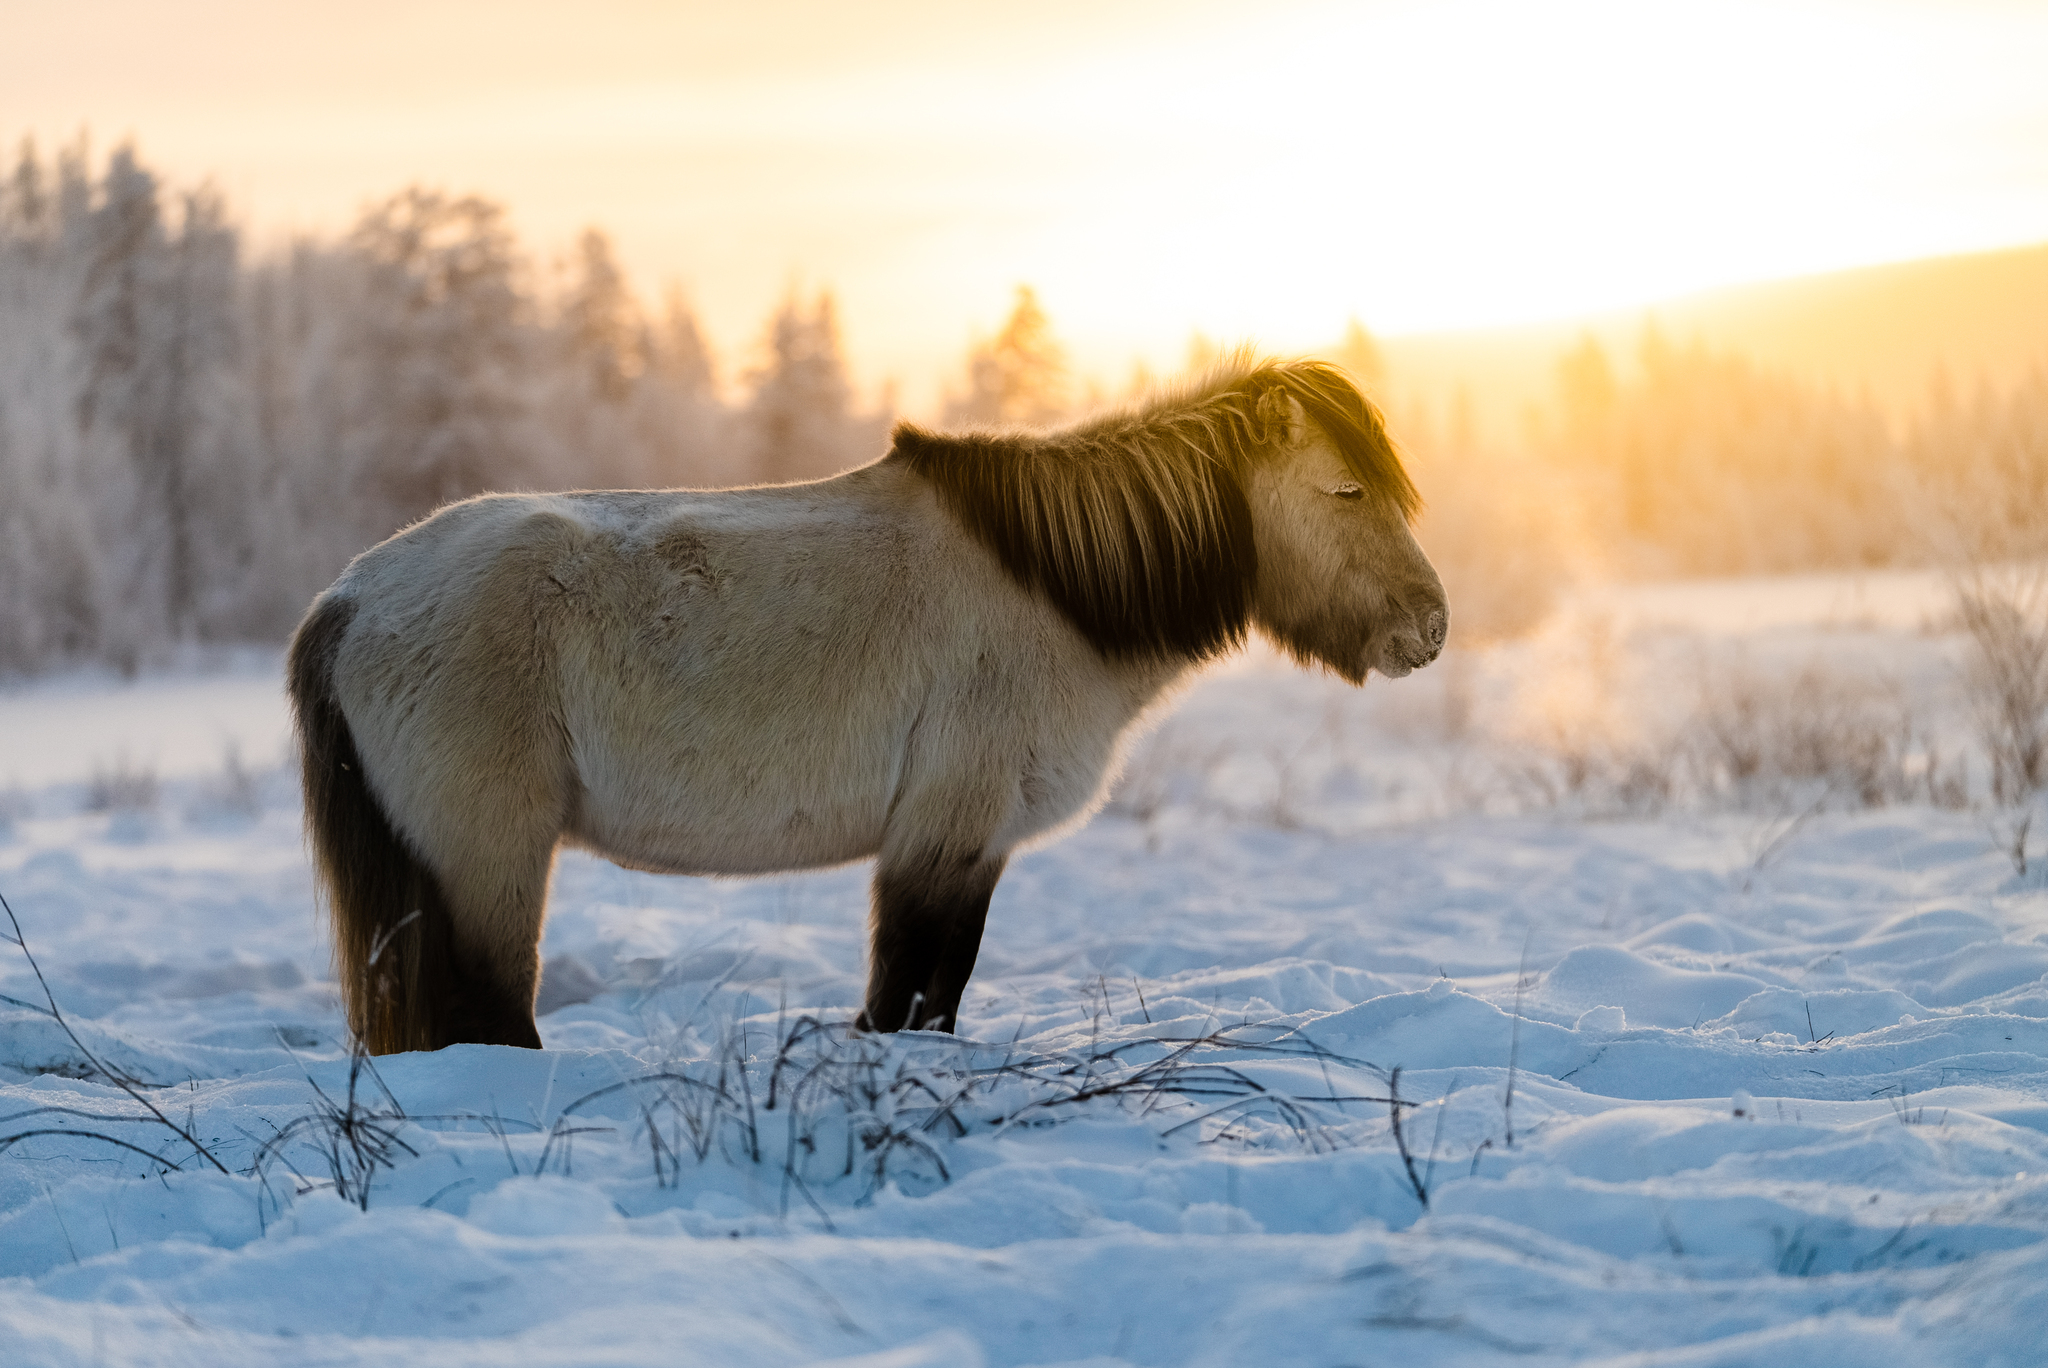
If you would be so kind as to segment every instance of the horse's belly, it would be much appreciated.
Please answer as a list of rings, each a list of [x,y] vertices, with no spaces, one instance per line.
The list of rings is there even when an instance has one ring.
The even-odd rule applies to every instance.
[[[823,830],[811,813],[798,810],[785,815],[767,814],[756,830],[686,830],[650,824],[581,823],[567,835],[571,841],[624,866],[659,873],[710,875],[748,875],[830,867],[869,857],[880,849],[880,831]]]
[[[743,875],[833,866],[872,856],[880,847],[889,801],[885,783],[820,785],[787,782],[706,784],[668,777],[662,780],[588,785],[569,838],[628,867],[671,873]]]

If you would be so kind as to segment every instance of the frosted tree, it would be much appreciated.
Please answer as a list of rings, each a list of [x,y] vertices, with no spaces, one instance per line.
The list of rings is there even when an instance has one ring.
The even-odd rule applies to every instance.
[[[1059,422],[1070,410],[1070,377],[1064,351],[1053,336],[1050,323],[1030,286],[1019,285],[1010,317],[995,337],[974,347],[967,358],[967,391],[946,404],[946,422],[958,425],[1049,425]]]
[[[772,482],[819,478],[879,456],[887,421],[886,415],[856,414],[841,352],[835,310],[830,294],[820,293],[808,314],[794,295],[785,300],[769,322],[765,364],[749,373],[752,393],[740,421],[754,479]]]
[[[1616,378],[1605,350],[1591,334],[1586,334],[1577,347],[1563,356],[1556,366],[1556,382],[1566,437],[1577,443],[1593,447],[1602,441],[1612,420],[1618,393]]]
[[[242,345],[238,362],[219,390],[219,403],[230,412],[210,473],[214,490],[207,507],[231,511],[239,526],[221,525],[211,537],[213,590],[206,619],[208,634],[233,639],[279,639],[296,622],[309,600],[361,548],[393,530],[393,516],[380,496],[364,489],[357,467],[380,428],[370,416],[369,377],[354,336],[365,296],[364,267],[351,253],[304,239],[245,270],[237,300]]]
[[[55,206],[47,172],[41,163],[33,138],[24,137],[18,146],[15,167],[0,190],[0,239],[11,245],[45,239],[54,223]]]
[[[650,331],[644,399],[638,417],[649,454],[649,484],[709,487],[744,483],[752,477],[751,454],[734,430],[734,419],[720,399],[713,353],[694,313],[679,286],[668,290],[660,323]]]
[[[128,146],[116,150],[95,187],[82,142],[59,153],[53,178],[28,143],[0,190],[0,489],[0,536],[0,668],[25,668],[59,659],[94,655],[132,669],[159,642],[196,636],[207,572],[202,560],[210,536],[204,475],[218,445],[221,413],[214,391],[235,360],[236,241],[216,198],[203,193],[175,198],[167,221],[158,184]]]
[[[124,147],[111,157],[96,204],[82,213],[66,214],[61,240],[64,257],[82,271],[70,322],[77,372],[74,403],[81,458],[89,461],[94,450],[118,451],[122,463],[101,462],[87,483],[98,520],[112,536],[97,550],[97,570],[108,584],[96,614],[97,645],[132,670],[156,632],[149,621],[175,615],[168,580],[184,577],[172,546],[166,502],[182,498],[182,433],[160,431],[171,402],[169,369],[151,349],[157,341],[154,301],[164,247],[155,180]]]
[[[83,275],[72,325],[81,369],[75,410],[82,433],[115,433],[132,466],[134,504],[121,517],[126,565],[117,574],[125,604],[145,614],[160,606],[171,637],[194,633],[201,589],[199,550],[207,391],[219,372],[233,360],[236,344],[234,308],[238,243],[217,196],[204,191],[182,197],[182,222],[166,225],[155,178],[125,145],[111,155],[96,206],[66,227],[67,249],[82,262]]]
[[[651,483],[646,473],[650,455],[635,419],[653,340],[606,237],[600,230],[586,229],[567,260],[545,347],[536,354],[544,372],[537,408],[550,438],[548,466],[533,473],[537,485],[627,486]]]
[[[716,373],[711,349],[681,288],[673,285],[667,293],[663,317],[650,357],[652,368],[680,393],[705,401],[716,400]]]
[[[1631,569],[1656,573],[1739,573],[1892,562],[1913,555],[1913,514],[1900,450],[1883,417],[1866,398],[1849,398],[1762,369],[1742,357],[1714,354],[1698,342],[1676,347],[1653,326],[1646,326],[1638,350],[1637,374],[1625,384],[1617,381],[1598,346],[1589,340],[1560,361],[1558,376],[1562,421],[1551,452],[1560,474],[1587,476],[1589,529]]]
[[[725,412],[716,395],[709,348],[681,292],[671,289],[660,325],[650,323],[602,233],[591,229],[580,237],[552,323],[555,369],[547,385],[546,415],[557,455],[543,482],[563,485],[635,487],[744,483],[750,473],[734,455]]]
[[[518,261],[500,207],[476,196],[458,198],[413,186],[366,213],[346,243],[361,268],[362,293],[353,310],[349,355],[355,390],[351,425],[358,487],[382,501],[394,524],[425,514],[440,504],[488,489],[521,488],[531,484],[542,462],[528,404],[533,345],[529,300],[517,286]]]
[[[1938,559],[1969,564],[2039,558],[2048,551],[2048,371],[2037,366],[2002,395],[1980,385],[1970,401],[1959,400],[1946,370],[1939,367],[1931,378],[1928,401],[1910,427],[1904,443],[1914,503],[1927,512],[1927,537],[1932,552]]]
[[[51,661],[84,655],[97,646],[101,605],[89,487],[75,411],[75,341],[69,329],[75,284],[60,245],[62,208],[85,201],[82,156],[60,158],[57,184],[30,142],[23,141],[12,173],[0,187],[0,673],[22,672]]]
[[[586,230],[578,239],[569,289],[562,303],[558,330],[571,366],[581,371],[588,393],[599,402],[620,403],[629,397],[635,381],[646,367],[651,339],[605,234],[595,228]]]
[[[228,221],[223,199],[211,186],[177,196],[178,220],[159,274],[155,334],[150,344],[166,377],[156,429],[157,459],[144,487],[160,490],[168,541],[165,593],[174,633],[207,635],[209,607],[233,593],[233,572],[248,522],[234,465],[233,432],[237,419],[228,390],[241,355],[237,296],[240,284],[239,235]]]

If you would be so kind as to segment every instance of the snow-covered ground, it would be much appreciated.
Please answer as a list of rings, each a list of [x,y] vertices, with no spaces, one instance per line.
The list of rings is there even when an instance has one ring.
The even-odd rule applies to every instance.
[[[73,1029],[165,1119],[93,1071],[55,1021],[22,954],[0,944],[0,1138],[45,1130],[0,1152],[0,1363],[67,1364],[1335,1365],[1376,1363],[2035,1364],[2048,1352],[2048,891],[2007,857],[2013,818],[1966,806],[1972,762],[1938,588],[1901,584],[1654,590],[1583,601],[1548,634],[1355,692],[1256,652],[1205,678],[1139,758],[1116,804],[1075,837],[1012,862],[963,1013],[964,1038],[850,1039],[842,1028],[862,983],[863,869],[742,884],[649,877],[568,855],[554,888],[540,1054],[476,1046],[387,1059],[351,1078],[282,742],[274,658],[139,682],[48,681],[0,696],[0,885]],[[1866,807],[1837,778],[1773,772],[1717,785],[1700,718],[1715,697],[1750,700],[1714,715],[1772,727],[1771,698],[1903,735]]]

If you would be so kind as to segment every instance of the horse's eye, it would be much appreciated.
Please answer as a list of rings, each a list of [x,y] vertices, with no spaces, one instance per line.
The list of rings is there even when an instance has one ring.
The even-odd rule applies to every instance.
[[[1333,492],[1337,498],[1354,501],[1361,499],[1363,495],[1362,487],[1354,483],[1346,483],[1337,487]]]

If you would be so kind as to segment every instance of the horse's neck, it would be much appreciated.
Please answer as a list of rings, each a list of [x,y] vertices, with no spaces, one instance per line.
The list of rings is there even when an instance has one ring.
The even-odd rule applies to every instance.
[[[1156,714],[1172,705],[1205,669],[1208,662],[1186,661],[1137,660],[1113,662],[1112,670],[1124,688],[1133,721],[1147,714]]]

